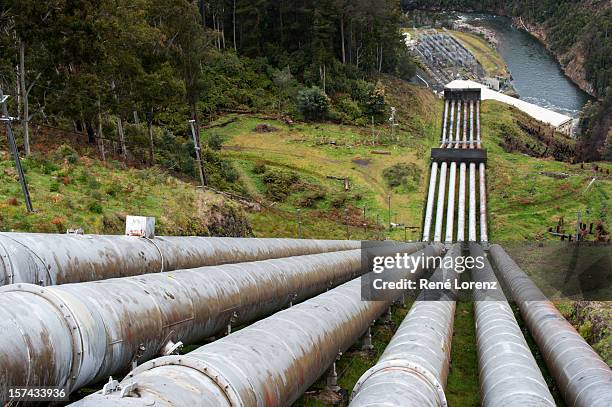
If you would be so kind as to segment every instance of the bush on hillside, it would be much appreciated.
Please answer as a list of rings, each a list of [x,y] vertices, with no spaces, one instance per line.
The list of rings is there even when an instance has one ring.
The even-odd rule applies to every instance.
[[[419,167],[412,163],[404,164],[406,163],[399,163],[383,170],[383,177],[390,188],[403,187],[407,191],[412,191],[419,187],[421,176],[421,171]]]
[[[266,187],[266,195],[271,199],[280,202],[284,202],[291,192],[291,189],[294,184],[299,181],[299,176],[295,173],[281,170],[269,169],[263,176],[263,181]]]
[[[297,108],[307,121],[315,121],[324,120],[327,116],[330,104],[329,99],[322,90],[315,86],[299,91],[297,99]]]

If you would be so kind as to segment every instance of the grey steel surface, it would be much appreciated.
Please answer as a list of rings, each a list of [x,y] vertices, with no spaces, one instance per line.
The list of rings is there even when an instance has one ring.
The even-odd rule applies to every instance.
[[[80,406],[197,406],[208,407],[237,406],[246,407],[264,406],[268,407],[289,406],[302,395],[304,391],[322,375],[335,360],[339,352],[343,352],[359,339],[376,319],[387,310],[394,298],[381,301],[361,301],[361,280],[357,278],[307,301],[275,314],[219,340],[203,346],[186,355],[162,357],[139,366],[122,381],[117,391],[105,395],[100,392],[89,396],[74,404]],[[403,269],[385,271],[396,280],[402,278],[417,279],[422,273],[421,269],[412,274]],[[415,254],[440,255],[442,245],[435,245]]]
[[[519,308],[522,316],[544,359],[567,405],[573,407],[608,407],[612,405],[612,370],[586,342],[531,280],[508,255],[501,246],[495,244],[490,247],[489,253],[498,272]]]
[[[485,407],[554,407],[555,403],[544,378],[535,360],[501,288],[498,283],[496,289],[477,289],[473,291],[480,387],[481,405]],[[472,281],[483,283],[498,282],[489,261],[485,260],[483,269],[473,269],[471,273]],[[475,243],[470,243],[470,255],[474,258],[485,257],[482,247]]]
[[[86,235],[2,232],[0,236],[0,286],[15,283],[31,283],[45,286],[89,281],[221,264],[260,260],[360,248],[360,241],[334,240],[306,240],[296,239],[175,236],[156,237],[152,239],[114,235]]]
[[[437,301],[429,298],[433,293],[425,291],[421,293],[376,364],[362,375],[354,387],[351,398],[350,407],[392,406],[397,407],[436,407],[447,406],[444,390],[449,369],[451,344],[453,333],[453,324],[456,305],[454,295],[456,290],[452,289],[448,291],[436,291],[441,295]],[[438,268],[430,279],[431,283],[457,279],[457,274],[453,268]],[[455,244],[445,256],[455,258],[461,256],[461,244]]]
[[[361,274],[361,250],[352,250],[191,269],[106,280],[45,287],[28,284],[14,284],[0,288],[0,400],[9,385],[28,385],[67,386],[70,391],[127,369],[135,359],[141,362],[158,356],[168,342],[193,343],[224,331],[230,322],[238,325],[258,319],[287,306],[291,302],[301,301],[351,279]],[[424,248],[424,243],[396,245],[398,249],[411,253]]]

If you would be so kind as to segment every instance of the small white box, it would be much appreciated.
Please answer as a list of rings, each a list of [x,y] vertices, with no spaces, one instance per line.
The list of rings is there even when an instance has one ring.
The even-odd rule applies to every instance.
[[[136,236],[150,238],[154,238],[155,234],[155,217],[138,216],[134,216],[128,215],[126,218],[126,225],[125,234],[129,236]]]

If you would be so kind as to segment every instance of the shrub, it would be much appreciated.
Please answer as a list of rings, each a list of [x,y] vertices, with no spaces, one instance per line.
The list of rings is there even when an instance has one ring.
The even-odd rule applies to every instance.
[[[360,108],[357,102],[353,100],[348,96],[342,96],[337,103],[337,107],[338,111],[345,114],[349,119],[353,121],[357,119],[363,115],[363,113]]]
[[[69,162],[69,163],[74,164],[78,161],[79,157],[79,156],[75,149],[74,150],[71,146],[64,144],[60,145],[55,152],[55,154],[58,158],[65,159]]]
[[[95,201],[91,203],[90,203],[88,207],[88,210],[93,213],[100,214],[103,212],[103,209],[100,203],[99,203]]]
[[[222,149],[223,144],[224,140],[223,139],[220,135],[216,134],[211,134],[208,139],[207,142],[208,145],[212,150],[219,151]]]
[[[258,161],[254,164],[253,169],[253,173],[258,174],[262,174],[266,172],[267,171],[267,167],[266,164],[262,161]]]
[[[231,162],[227,161],[221,161],[220,166],[221,172],[223,176],[226,181],[232,183],[238,180],[238,174]]]
[[[382,174],[389,188],[404,187],[406,191],[411,191],[416,189],[420,183],[421,175],[421,171],[418,166],[412,163],[407,164],[399,163],[385,169]]]
[[[306,191],[300,198],[297,203],[297,206],[304,208],[309,208],[314,206],[319,200],[324,199],[326,195],[324,189],[317,185],[308,185]]]
[[[58,181],[52,181],[49,188],[50,192],[58,192],[60,187],[60,185]]]
[[[298,109],[307,121],[314,121],[323,120],[326,118],[329,111],[329,99],[322,90],[315,86],[315,87],[304,89],[298,93],[297,102]]]
[[[297,174],[290,172],[278,170],[268,170],[263,176],[263,181],[266,187],[266,195],[273,200],[281,202],[285,200],[291,192],[292,185],[299,181],[299,177]]]
[[[334,208],[341,208],[345,206],[347,202],[348,198],[348,197],[346,193],[342,193],[333,197],[331,201],[331,206]]]

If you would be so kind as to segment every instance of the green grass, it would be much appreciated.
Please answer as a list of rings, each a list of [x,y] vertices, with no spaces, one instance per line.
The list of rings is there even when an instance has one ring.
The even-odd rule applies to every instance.
[[[510,76],[505,62],[499,53],[483,38],[477,35],[471,33],[451,30],[450,33],[468,49],[482,65],[488,75],[494,77],[498,75],[503,77]]]
[[[71,153],[66,157],[62,155],[61,148],[46,155],[35,154],[22,160],[35,213],[27,213],[13,163],[5,152],[0,155],[0,230],[11,230],[29,232],[65,233],[67,228],[83,228],[86,233],[105,233],[120,234],[124,232],[124,219],[127,214],[152,216],[156,217],[156,230],[158,234],[181,235],[237,234],[243,235],[249,232],[245,224],[244,214],[239,206],[213,193],[199,191],[192,185],[177,179],[156,167],[143,170],[125,168],[120,163],[110,161],[104,164],[99,161]],[[234,219],[228,225],[235,225],[234,229],[223,227],[226,219]]]
[[[577,210],[584,215],[589,208],[591,221],[602,221],[608,230],[610,230],[609,202],[612,195],[612,178],[592,171],[592,164],[585,164],[584,169],[579,165],[545,159],[534,158],[523,154],[506,152],[502,147],[504,134],[502,129],[520,132],[517,121],[526,120],[525,115],[499,102],[485,101],[482,105],[482,139],[488,155],[487,172],[487,184],[490,239],[499,242],[507,241],[552,239],[547,232],[548,228],[556,225],[560,216],[564,217],[568,230],[575,228]],[[565,179],[557,179],[542,173],[565,173],[571,175]],[[586,193],[585,191],[589,183],[595,175],[599,178]],[[598,163],[601,167],[612,169],[611,163]]]
[[[350,234],[358,237],[363,223],[362,208],[366,207],[366,223],[371,226],[378,224],[380,230],[370,230],[368,237],[381,237],[389,221],[387,197],[391,196],[391,221],[415,226],[420,225],[427,181],[429,150],[436,142],[439,126],[440,105],[430,92],[387,77],[382,77],[389,90],[387,102],[398,107],[398,114],[401,118],[396,140],[392,139],[390,129],[385,125],[368,126],[364,127],[327,123],[308,124],[298,123],[291,126],[277,120],[246,115],[238,116],[236,121],[210,131],[206,136],[217,134],[225,140],[223,155],[233,161],[239,172],[241,181],[251,196],[257,199],[265,198],[266,192],[261,176],[253,172],[256,163],[263,162],[270,168],[298,173],[301,179],[325,191],[325,197],[309,208],[300,208],[308,237],[330,237],[347,236],[344,225],[345,209],[349,210],[350,223],[355,231]],[[302,196],[298,193],[286,202],[266,202],[274,206],[275,211],[266,210],[249,215],[257,236],[278,235],[297,235],[297,200]],[[409,161],[421,175],[416,187],[408,190],[402,186],[390,188],[384,180],[383,171],[388,168]],[[268,123],[278,130],[270,133],[257,133],[252,130],[260,123]],[[398,239],[404,239],[404,229],[396,229],[391,232],[385,231],[385,235]],[[349,177],[351,190],[345,192],[343,182],[329,177]],[[347,199],[344,205],[334,208],[333,202],[343,197]],[[407,238],[418,238],[420,234],[415,231],[407,234]],[[372,154],[381,150],[390,154]]]
[[[479,394],[478,365],[476,348],[473,303],[469,300],[458,301],[455,314],[453,338],[451,348],[451,364],[447,381],[446,394],[448,403],[450,407],[466,407],[479,406],[480,397]]]

